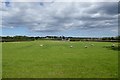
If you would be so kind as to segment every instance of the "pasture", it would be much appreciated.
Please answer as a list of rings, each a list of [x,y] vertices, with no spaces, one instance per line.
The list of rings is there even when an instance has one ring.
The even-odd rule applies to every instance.
[[[54,41],[32,41],[30,42],[8,42],[2,43],[2,59],[3,57],[2,70],[3,70],[2,75],[3,78],[117,78],[118,76],[118,52],[116,49],[112,49],[110,46],[113,44],[110,42],[74,42]],[[115,43],[116,45],[118,44],[116,43]],[[84,47],[87,46],[87,48]],[[90,45],[93,44],[95,45]]]
[[[2,43],[0,43],[0,80],[2,77]]]

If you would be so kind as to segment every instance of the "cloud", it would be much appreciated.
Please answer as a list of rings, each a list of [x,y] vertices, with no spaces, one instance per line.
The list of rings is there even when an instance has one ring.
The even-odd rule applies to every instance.
[[[64,2],[33,2],[35,3],[27,2],[12,2],[11,4],[10,2],[8,7],[8,4],[8,3],[2,3],[2,8],[0,8],[3,14],[2,17],[2,23],[3,27],[27,27],[29,30],[39,32],[56,32],[69,30],[76,29],[85,29],[100,28],[100,29],[117,27],[118,13],[118,3],[116,2],[72,2],[68,3]]]
[[[119,0],[0,0],[2,2],[8,1],[15,2],[54,2],[52,1],[57,2],[119,2]]]

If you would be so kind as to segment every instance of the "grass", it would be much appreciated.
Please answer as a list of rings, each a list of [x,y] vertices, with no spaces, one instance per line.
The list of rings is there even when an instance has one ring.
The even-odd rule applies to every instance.
[[[118,76],[118,51],[110,48],[106,48],[103,46],[109,46],[113,43],[107,42],[69,42],[49,41],[34,41],[32,42],[22,42],[18,43],[12,42],[6,43],[2,43],[3,57],[3,68],[2,77],[5,78],[117,78]],[[40,48],[40,44],[42,44],[45,46],[41,47]],[[89,48],[84,48],[85,45],[89,46],[87,47]],[[70,45],[74,46],[72,47],[74,48],[70,48]],[[94,44],[94,46],[89,45],[91,44]]]
[[[2,43],[0,43],[0,79],[2,79]]]

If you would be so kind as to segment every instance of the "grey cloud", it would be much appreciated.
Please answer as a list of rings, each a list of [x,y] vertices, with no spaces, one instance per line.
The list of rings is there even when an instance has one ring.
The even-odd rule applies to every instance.
[[[118,12],[118,3],[112,2],[114,3],[110,2],[112,3],[106,3],[108,4],[102,3],[101,4],[101,5],[98,9],[102,10],[104,14],[104,12],[107,14],[112,14],[110,15],[114,14],[117,14]]]
[[[40,3],[36,2],[38,3],[11,3],[11,7],[3,7],[4,11],[2,11],[4,15],[3,15],[2,19],[4,28],[5,27],[11,27],[9,26],[16,27],[20,27],[18,26],[24,27],[28,27],[30,30],[38,32],[55,32],[67,30],[72,29],[87,29],[98,28],[117,27],[117,14],[118,6],[117,2],[113,2],[95,3],[86,3],[88,2],[82,3],[61,3],[59,2],[55,3],[43,2],[45,3]]]

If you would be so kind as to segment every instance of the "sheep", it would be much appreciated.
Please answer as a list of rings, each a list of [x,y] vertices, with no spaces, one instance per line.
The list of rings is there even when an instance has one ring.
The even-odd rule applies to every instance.
[[[113,43],[111,47],[115,47],[115,43],[114,45]]]
[[[74,47],[72,46],[71,44],[70,48]]]
[[[42,47],[44,45],[41,44],[40,46]]]
[[[88,46],[85,46],[85,48],[88,48]]]
[[[94,46],[94,44],[91,44],[91,46]]]

